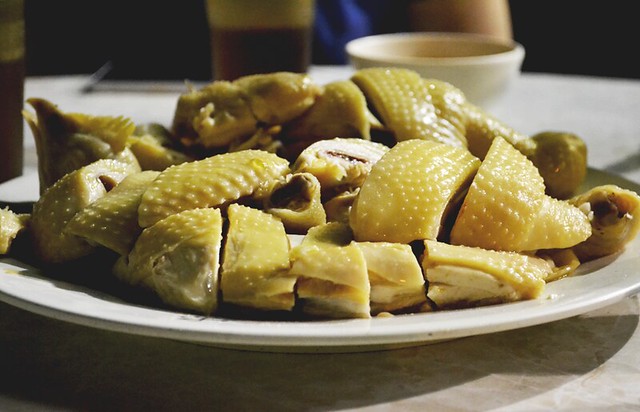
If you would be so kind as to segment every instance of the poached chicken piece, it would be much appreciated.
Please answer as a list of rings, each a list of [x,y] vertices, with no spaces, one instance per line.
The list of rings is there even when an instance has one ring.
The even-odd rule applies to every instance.
[[[317,87],[307,75],[288,73],[248,76],[232,82],[217,82],[179,96],[172,128],[134,126],[127,118],[64,113],[45,100],[29,99],[37,115],[25,114],[37,140],[42,194],[30,215],[18,215],[6,209],[0,216],[0,251],[10,254],[13,241],[23,235],[45,265],[72,262],[107,248],[106,259],[113,259],[112,272],[126,284],[146,288],[171,307],[207,315],[246,314],[264,311],[286,311],[296,318],[368,318],[373,315],[447,309],[541,298],[546,283],[571,275],[585,261],[620,252],[640,231],[640,197],[634,192],[611,185],[600,186],[571,198],[586,175],[586,146],[578,136],[554,131],[526,137],[467,101],[458,88],[435,79],[424,79],[409,70],[385,68],[359,70],[348,80]]]

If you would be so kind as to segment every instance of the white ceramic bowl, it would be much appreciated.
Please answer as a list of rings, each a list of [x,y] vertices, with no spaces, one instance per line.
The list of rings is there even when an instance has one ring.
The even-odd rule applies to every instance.
[[[485,108],[491,108],[499,102],[513,81],[519,76],[525,53],[524,47],[519,43],[476,34],[424,32],[420,33],[398,33],[368,36],[350,41],[346,46],[346,51],[353,66],[357,69],[372,67],[399,67],[414,70],[423,77],[446,81],[461,89],[469,101]]]

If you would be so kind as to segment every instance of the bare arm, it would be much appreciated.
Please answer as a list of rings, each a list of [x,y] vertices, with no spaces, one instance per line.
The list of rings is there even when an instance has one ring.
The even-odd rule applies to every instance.
[[[430,31],[463,32],[477,33],[496,36],[507,39],[512,39],[512,25],[509,5],[507,0],[412,0],[409,5],[409,22],[411,31]]]

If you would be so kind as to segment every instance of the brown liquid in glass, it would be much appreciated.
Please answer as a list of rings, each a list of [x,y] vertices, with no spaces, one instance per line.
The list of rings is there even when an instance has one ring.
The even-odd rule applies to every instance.
[[[22,174],[23,162],[23,121],[21,113],[23,107],[25,66],[24,59],[5,62],[0,60],[0,183]]]
[[[211,42],[213,57],[213,72],[215,80],[233,80],[244,75],[266,73],[280,71],[288,71],[301,73],[306,72],[311,59],[310,42],[311,32],[309,28],[267,28],[263,29],[212,29]]]

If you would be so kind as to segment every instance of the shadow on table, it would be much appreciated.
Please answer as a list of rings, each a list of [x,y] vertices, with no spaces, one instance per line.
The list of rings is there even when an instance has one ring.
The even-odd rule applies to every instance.
[[[624,158],[616,162],[610,164],[604,167],[604,171],[605,170],[611,173],[618,174],[622,174],[631,172],[640,169],[640,149],[639,151],[630,154]]]
[[[0,391],[0,398],[63,408],[90,410],[280,410],[320,410],[362,407],[418,397],[429,400],[430,407],[463,407],[471,403],[480,410],[500,406],[505,398],[516,402],[547,392],[599,367],[623,347],[638,326],[638,315],[578,317],[529,328],[398,350],[350,354],[279,354],[243,352],[97,330],[40,317],[0,303],[0,368],[4,376]],[[626,300],[613,307],[638,304],[633,300]],[[438,392],[448,388],[446,395]]]

